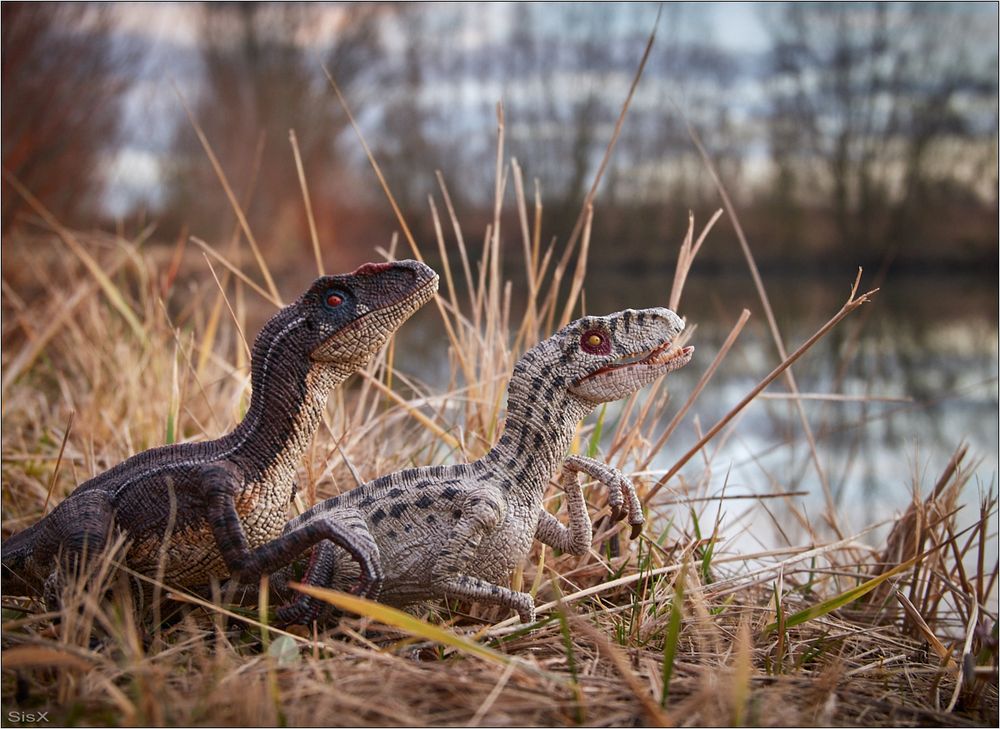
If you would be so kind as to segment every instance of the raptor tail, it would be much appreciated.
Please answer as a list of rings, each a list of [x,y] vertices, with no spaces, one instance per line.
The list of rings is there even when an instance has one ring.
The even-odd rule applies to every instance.
[[[5,596],[20,596],[33,595],[39,592],[38,587],[30,577],[27,568],[27,562],[32,553],[34,543],[37,537],[38,524],[35,524],[5,539],[0,546],[0,562],[2,562],[2,579],[0,593]]]

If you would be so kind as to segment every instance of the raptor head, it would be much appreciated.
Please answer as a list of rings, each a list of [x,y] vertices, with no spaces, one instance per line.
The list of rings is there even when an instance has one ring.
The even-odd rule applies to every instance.
[[[270,359],[269,354],[294,348],[315,363],[332,363],[342,368],[353,370],[363,365],[379,350],[398,327],[434,295],[438,284],[438,275],[426,265],[412,260],[405,260],[387,263],[369,263],[348,274],[319,277],[298,300],[280,312],[264,328],[257,340],[255,360],[262,364]]]
[[[592,405],[623,399],[660,376],[686,365],[690,360],[694,350],[692,346],[677,347],[675,343],[685,324],[672,310],[658,307],[640,310],[629,309],[606,316],[588,316],[569,324],[552,338],[558,343],[558,361],[549,365],[561,373],[570,395]]]
[[[348,274],[320,277],[298,302],[307,317],[307,327],[311,329],[315,344],[310,353],[312,360],[320,362],[336,361],[351,364],[362,364],[381,348],[396,329],[435,294],[439,280],[438,275],[427,266],[412,259],[388,263],[369,263]]]

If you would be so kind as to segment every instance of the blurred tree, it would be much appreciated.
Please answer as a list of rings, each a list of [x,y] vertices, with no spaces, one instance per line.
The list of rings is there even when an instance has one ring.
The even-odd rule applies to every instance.
[[[715,186],[689,140],[685,119],[698,129],[765,260],[817,260],[817,253],[863,261],[881,258],[886,241],[906,241],[907,253],[941,240],[969,240],[982,251],[995,240],[988,205],[996,206],[996,87],[995,34],[983,20],[991,13],[959,7],[851,4],[766,6],[770,53],[737,55],[714,40],[715,11],[678,3],[664,8],[655,45],[598,196],[593,239],[614,241],[613,250],[594,247],[593,257],[667,264],[667,249],[649,245],[685,224],[688,209],[702,219],[719,205]],[[235,3],[196,6],[204,76],[192,105],[262,244],[307,246],[303,207],[287,130],[296,128],[323,239],[386,240],[394,223],[361,152],[319,67],[325,60],[346,92],[414,232],[424,240],[433,236],[425,198],[437,190],[432,171],[441,169],[468,231],[493,217],[496,101],[505,103],[507,156],[518,158],[531,196],[537,178],[545,206],[541,240],[567,239],[600,162],[657,11],[644,4],[292,5]],[[169,161],[167,207],[177,225],[216,240],[233,230],[233,217],[209,163],[189,124],[181,123]],[[737,249],[716,248],[701,257],[722,265],[738,260]],[[503,225],[508,246],[519,234],[519,225]],[[955,44],[959,29],[975,42]]]
[[[816,5],[786,4],[765,7],[772,39],[770,58],[768,132],[774,171],[771,199],[776,214],[794,216],[796,207],[825,212],[834,239],[824,241],[859,259],[876,257],[888,246],[938,243],[927,239],[927,223],[942,214],[949,201],[927,194],[929,186],[941,191],[941,185],[972,191],[979,185],[962,170],[984,156],[994,157],[995,128],[982,121],[982,111],[996,105],[996,68],[980,62],[991,55],[980,46],[975,53],[954,43],[955,34],[967,33],[968,9],[958,12],[923,4],[831,4]],[[812,243],[817,244],[819,230],[814,226]],[[994,34],[992,60],[995,65],[996,43]],[[923,232],[925,241],[913,240]]]
[[[2,165],[66,225],[87,225],[101,218],[100,200],[104,184],[105,155],[110,152],[119,138],[122,99],[132,80],[127,71],[134,54],[121,38],[112,38],[111,9],[105,5],[62,3],[2,3]],[[19,223],[30,208],[4,179],[2,186],[2,216],[4,233]]]
[[[301,193],[288,131],[295,130],[316,215],[320,222],[321,238],[328,239],[343,196],[352,190],[339,178],[347,173],[342,154],[337,151],[337,139],[348,123],[321,69],[324,63],[357,109],[362,101],[354,95],[362,79],[372,80],[379,52],[378,6],[367,4],[343,4],[336,7],[294,3],[208,3],[199,7],[203,77],[192,109],[239,200],[261,246],[307,245],[308,236]],[[208,158],[187,120],[179,126],[167,178],[168,192],[166,210],[174,215],[174,227],[185,225],[202,238],[216,239],[229,233],[235,220]]]
[[[658,28],[658,36],[598,194],[593,239],[614,241],[613,250],[594,249],[593,255],[623,261],[656,261],[667,249],[652,246],[666,230],[685,225],[688,210],[717,205],[717,194],[687,134],[685,116],[710,144],[721,172],[735,189],[742,185],[747,129],[734,122],[732,92],[739,77],[737,61],[711,41],[711,27],[698,23],[699,11],[683,5],[666,6]],[[502,61],[510,147],[530,177],[539,177],[546,207],[543,240],[553,235],[565,238],[572,229],[610,139],[656,15],[656,8],[640,4],[574,5],[519,7],[511,10],[510,31]]]
[[[433,113],[425,99],[428,73],[433,74],[432,54],[436,50],[428,46],[427,20],[425,11],[418,3],[398,7],[393,26],[402,35],[396,63],[390,63],[383,80],[386,91],[380,100],[381,111],[375,152],[398,204],[406,211],[421,216],[426,208],[426,198],[436,187],[433,176],[435,169],[439,167],[437,149],[431,137],[434,124]]]

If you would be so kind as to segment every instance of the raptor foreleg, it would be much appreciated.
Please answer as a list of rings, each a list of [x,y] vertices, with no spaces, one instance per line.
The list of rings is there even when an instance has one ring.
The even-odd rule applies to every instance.
[[[627,515],[631,528],[630,539],[638,538],[645,520],[641,505],[631,481],[619,470],[591,458],[571,455],[564,462],[563,468],[585,473],[592,478],[608,487],[609,491],[608,498],[613,521],[619,521]]]
[[[353,592],[365,595],[378,592],[383,576],[377,549],[372,539],[360,540],[352,525],[341,523],[328,514],[312,520],[255,549],[250,548],[236,509],[233,485],[235,476],[226,469],[217,466],[206,473],[206,486],[208,493],[208,519],[221,554],[233,578],[240,582],[254,582],[264,574],[270,574],[290,563],[307,550],[327,540],[346,550],[359,565],[360,575]],[[306,601],[308,596],[302,595],[293,604]]]
[[[566,495],[566,504],[569,517],[568,527],[563,524],[554,516],[542,508],[535,534],[536,539],[563,552],[579,556],[587,553],[593,540],[593,531],[591,521],[578,479],[578,471],[568,467],[562,470],[560,483]]]
[[[361,577],[351,592],[373,600],[377,599],[384,578],[378,546],[371,534],[362,515],[355,510],[326,513],[316,519],[328,521],[328,529],[340,535],[340,540],[326,539],[318,543],[313,549],[308,567],[301,581],[305,584],[326,588],[332,586],[336,576],[337,558],[337,547],[343,547],[357,563],[361,571]],[[320,618],[327,606],[322,600],[301,594],[293,603],[278,610],[276,618],[278,622],[286,624],[307,624]]]

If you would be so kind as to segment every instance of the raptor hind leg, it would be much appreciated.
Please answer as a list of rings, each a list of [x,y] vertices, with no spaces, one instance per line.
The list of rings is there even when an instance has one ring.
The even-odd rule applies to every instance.
[[[506,502],[497,494],[487,491],[472,494],[463,505],[462,515],[455,527],[434,570],[435,586],[444,594],[472,601],[492,604],[516,610],[523,624],[534,622],[534,605],[532,597],[526,593],[521,593],[476,577],[466,574],[467,567],[475,557],[483,537],[498,526],[505,515]]]
[[[43,587],[43,595],[49,611],[57,611],[61,608],[64,591],[69,580],[90,576],[96,563],[105,553],[114,520],[113,510],[107,494],[103,491],[95,489],[77,494],[71,502],[67,502],[51,514],[51,525],[59,550],[54,556],[54,566]]]
[[[445,580],[441,585],[445,592],[449,595],[472,601],[491,604],[512,609],[516,611],[522,623],[529,624],[535,621],[534,603],[530,594],[518,592],[468,575],[458,575]]]

